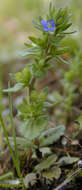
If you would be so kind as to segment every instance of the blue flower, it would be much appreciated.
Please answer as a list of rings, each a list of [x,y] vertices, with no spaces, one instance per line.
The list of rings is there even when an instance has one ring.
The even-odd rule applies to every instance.
[[[41,20],[41,23],[44,29],[44,31],[48,31],[46,32],[50,31],[53,32],[54,31],[56,27],[53,19],[52,19],[48,21],[46,20]]]

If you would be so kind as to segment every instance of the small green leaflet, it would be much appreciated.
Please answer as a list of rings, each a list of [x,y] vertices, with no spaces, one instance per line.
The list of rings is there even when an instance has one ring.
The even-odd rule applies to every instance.
[[[35,167],[35,169],[40,171],[46,169],[50,168],[56,161],[57,160],[57,156],[54,154],[52,155],[47,158],[44,159],[46,160],[44,160],[39,164]]]
[[[50,180],[53,180],[53,178],[58,179],[60,177],[61,173],[61,169],[58,167],[54,167],[48,170],[49,171],[42,172],[42,176]]]
[[[16,92],[22,89],[23,87],[24,89],[24,84],[22,83],[19,83],[15,84],[15,86],[7,89],[4,89],[3,92]]]

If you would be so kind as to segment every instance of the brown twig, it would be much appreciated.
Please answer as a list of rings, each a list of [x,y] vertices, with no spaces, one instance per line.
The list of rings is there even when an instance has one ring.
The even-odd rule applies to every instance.
[[[70,137],[69,137],[65,135],[64,136],[65,138],[70,141],[71,145],[73,141]],[[79,141],[77,145],[82,149],[82,147],[79,143]]]
[[[82,156],[82,152],[72,151],[73,150],[64,149],[56,148],[55,146],[55,150],[59,151],[57,152],[62,152],[69,153],[73,155]]]

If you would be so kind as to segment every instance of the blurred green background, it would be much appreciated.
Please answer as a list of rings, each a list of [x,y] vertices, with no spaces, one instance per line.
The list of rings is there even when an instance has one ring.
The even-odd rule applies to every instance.
[[[3,80],[7,81],[8,80],[6,75],[11,72],[14,71],[16,72],[21,66],[23,62],[23,58],[20,56],[20,52],[24,49],[24,42],[27,41],[29,35],[36,33],[37,35],[37,31],[33,28],[32,21],[32,19],[35,18],[35,19],[40,15],[45,15],[45,11],[49,10],[48,9],[49,4],[49,0],[4,0],[2,1],[0,0],[0,85],[1,85]],[[73,15],[73,17],[72,15],[74,31],[76,29],[78,32],[74,35],[79,35],[79,42],[81,47],[81,39],[82,23],[81,21],[82,17],[82,9],[81,11],[82,5],[82,0],[52,0],[56,7],[64,7],[66,6],[70,8]],[[12,66],[9,65],[11,64]]]

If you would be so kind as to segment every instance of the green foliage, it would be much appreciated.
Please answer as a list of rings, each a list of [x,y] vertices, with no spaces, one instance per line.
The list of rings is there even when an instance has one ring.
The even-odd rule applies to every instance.
[[[17,92],[17,91],[27,87],[28,89],[28,97],[24,98],[22,104],[18,106],[18,115],[22,123],[21,130],[23,127],[22,134],[22,135],[32,142],[37,136],[39,139],[40,146],[47,146],[52,143],[57,141],[64,133],[65,129],[65,127],[61,125],[57,127],[55,127],[51,129],[49,123],[50,118],[47,109],[55,106],[55,103],[52,103],[47,100],[48,92],[47,88],[46,88],[40,92],[39,93],[35,87],[35,82],[37,81],[38,77],[43,77],[47,74],[46,73],[50,68],[54,67],[53,60],[60,62],[67,63],[61,56],[67,51],[67,47],[64,47],[61,42],[70,32],[66,32],[67,29],[72,25],[70,21],[70,14],[69,14],[67,9],[60,9],[58,10],[50,3],[48,16],[47,14],[46,19],[47,20],[53,19],[55,23],[56,29],[52,32],[48,32],[44,31],[42,24],[41,26],[41,21],[42,17],[39,17],[38,21],[33,21],[34,26],[43,33],[38,37],[39,38],[30,36],[29,38],[30,42],[25,44],[27,52],[23,54],[26,56],[33,56],[34,60],[33,62],[28,64],[26,68],[25,68],[20,72],[19,72],[14,75],[14,79],[16,80],[16,83],[14,87],[4,90],[4,92]],[[69,103],[69,105],[72,98],[71,94],[70,99],[70,101],[68,98]],[[46,134],[46,139],[45,137]]]
[[[24,83],[27,87],[31,79],[31,73],[29,69],[30,68],[24,68],[22,72],[18,72],[16,75],[16,81],[19,83]]]
[[[42,31],[42,36],[38,38],[29,36],[29,38],[31,42],[30,44],[26,43],[25,44],[27,48],[27,49],[26,53],[23,53],[24,56],[33,56],[35,57],[35,61],[32,65],[31,63],[32,72],[33,76],[38,77],[42,77],[46,74],[46,70],[53,66],[50,62],[53,59],[61,61],[59,62],[67,63],[66,61],[62,59],[61,55],[65,53],[68,50],[65,46],[65,48],[61,45],[61,41],[65,38],[66,35],[65,30],[67,30],[71,25],[70,21],[69,23],[70,17],[70,16],[67,9],[59,9],[58,11],[50,5],[49,13],[50,14],[46,16],[47,21],[48,20],[53,18],[56,26],[56,28],[54,32],[45,32],[42,27],[41,22],[42,17],[40,17],[38,21],[33,21],[34,26],[39,30]],[[70,34],[70,32],[67,33]]]
[[[46,32],[41,24],[42,17],[39,17],[38,21],[33,21],[34,26],[38,29],[41,33],[40,37],[34,37],[30,36],[29,38],[30,42],[25,43],[26,49],[24,56],[28,56],[33,58],[32,60],[22,71],[15,74],[14,78],[16,82],[15,86],[4,90],[4,92],[16,92],[20,90],[27,89],[27,93],[23,99],[21,104],[17,107],[18,113],[18,117],[21,121],[21,125],[19,129],[23,137],[16,137],[14,128],[13,124],[12,111],[12,106],[11,101],[9,101],[10,105],[11,117],[11,124],[13,131],[13,138],[9,137],[5,129],[3,121],[1,116],[1,123],[4,130],[5,136],[12,155],[17,172],[18,176],[22,179],[21,182],[27,189],[29,182],[35,183],[36,181],[35,175],[36,171],[43,171],[42,175],[50,180],[54,179],[54,174],[56,173],[55,179],[59,179],[61,172],[60,167],[64,161],[64,164],[71,164],[78,161],[78,158],[74,157],[64,157],[57,161],[56,163],[57,157],[55,154],[51,154],[51,152],[46,152],[48,153],[47,157],[41,157],[42,159],[39,158],[39,162],[33,169],[32,173],[28,174],[24,179],[24,182],[21,177],[19,159],[18,154],[17,147],[24,150],[28,152],[32,151],[32,154],[36,153],[35,158],[37,155],[36,150],[40,148],[49,148],[52,144],[56,142],[64,135],[65,131],[65,126],[61,124],[56,126],[54,121],[49,113],[49,109],[53,108],[56,117],[58,113],[59,118],[55,117],[59,122],[60,114],[62,118],[61,111],[64,116],[66,115],[64,113],[70,112],[72,105],[73,101],[76,97],[77,93],[76,95],[75,91],[77,87],[76,80],[77,77],[79,82],[82,80],[82,72],[81,68],[82,62],[81,64],[82,52],[78,53],[78,56],[73,59],[71,64],[68,64],[68,60],[64,60],[63,56],[69,49],[65,46],[65,39],[66,35],[73,33],[73,32],[66,30],[72,25],[70,19],[70,15],[67,9],[60,9],[58,10],[50,3],[48,16],[47,14],[46,19],[47,20],[53,19],[56,26],[56,29],[52,32],[50,31]],[[64,93],[63,97],[61,92],[56,91],[51,94],[48,94],[48,89],[47,87],[39,91],[37,88],[37,83],[39,78],[44,78],[48,70],[55,70],[56,75],[56,68],[60,65],[63,78],[60,82],[62,89],[64,89]],[[72,53],[74,57],[76,53],[76,49],[78,48],[77,43],[74,51],[69,51],[71,57]],[[65,72],[61,63],[64,63],[68,65],[63,65],[68,68]],[[12,149],[14,147],[15,151],[16,161]],[[56,168],[55,163],[59,165]],[[61,106],[60,110],[57,106]],[[51,123],[53,123],[53,127],[51,127]],[[33,159],[34,154],[31,158]],[[56,110],[55,105],[57,108]]]
[[[42,17],[41,16],[38,22],[33,22],[35,27],[37,27],[37,29],[39,29],[43,32],[42,37],[43,38],[37,38],[39,39],[32,37],[30,37],[31,43],[32,41],[31,47],[28,47],[27,49],[27,53],[28,51],[29,55],[32,55],[32,53],[35,57],[37,54],[38,58],[39,58],[39,57],[44,60],[45,60],[45,64],[49,61],[54,58],[60,58],[61,54],[65,53],[67,50],[67,48],[63,48],[61,45],[61,41],[66,35],[66,33],[64,31],[68,29],[71,25],[71,23],[69,23],[70,15],[69,15],[67,10],[65,9],[59,9],[58,11],[54,8],[50,6],[49,15],[47,15],[46,19],[49,20],[53,18],[55,22],[56,28],[56,30],[52,32],[48,32],[48,33],[44,31],[42,27],[41,22]]]
[[[52,32],[48,32],[44,31],[43,26],[42,28],[41,21],[42,17],[40,17],[38,21],[33,21],[35,28],[36,26],[38,30],[42,31],[42,34],[40,38],[32,37],[30,36],[29,38],[31,42],[29,43],[25,43],[27,49],[26,53],[23,53],[25,57],[26,56],[33,56],[34,58],[34,62],[28,65],[28,67],[23,70],[23,71],[16,74],[15,77],[17,82],[22,83],[26,86],[28,86],[32,77],[35,78],[40,77],[44,77],[46,73],[47,70],[53,66],[54,65],[50,62],[54,59],[56,61],[58,60],[59,62],[68,63],[60,56],[63,54],[67,51],[67,47],[63,47],[61,43],[61,41],[65,38],[66,34],[70,34],[70,32],[66,33],[64,32],[71,26],[70,19],[70,14],[69,14],[67,9],[63,9],[55,10],[55,8],[50,4],[49,10],[49,14],[46,17],[47,21],[48,20],[53,18],[56,26],[56,29]],[[12,88],[11,91],[13,92]],[[21,89],[20,86],[19,89]]]
[[[40,94],[36,91],[32,91],[30,98],[31,102],[30,103],[25,99],[23,99],[23,105],[20,105],[19,108],[19,113],[20,117],[22,120],[26,120],[31,119],[32,121],[32,119],[34,120],[41,117],[41,118],[44,117],[45,117],[46,106],[48,105],[44,104],[47,102],[44,102],[46,97],[44,92],[41,92]]]

